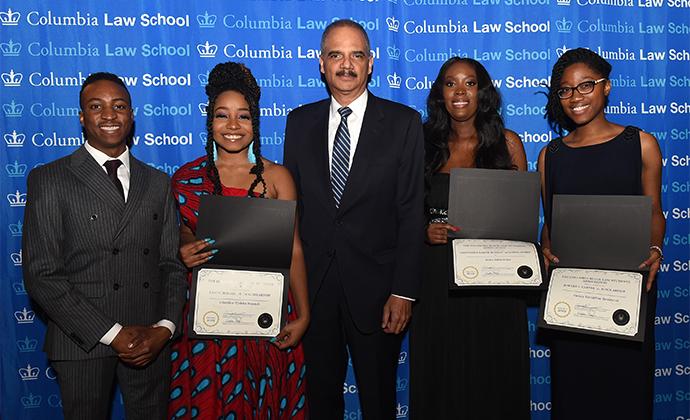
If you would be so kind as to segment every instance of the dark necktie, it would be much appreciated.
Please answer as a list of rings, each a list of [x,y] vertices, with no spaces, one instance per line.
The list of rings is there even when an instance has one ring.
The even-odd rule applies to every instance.
[[[104,165],[107,171],[108,176],[116,187],[120,194],[123,200],[125,199],[124,194],[124,190],[122,184],[117,175],[117,170],[120,165],[122,165],[121,161],[117,159],[109,160],[104,163]]]
[[[347,107],[343,107],[337,110],[341,116],[341,120],[336,132],[333,148],[331,168],[331,182],[334,199],[337,207],[339,207],[340,202],[347,180],[349,172],[350,150],[350,136],[347,122],[347,118],[353,111]]]

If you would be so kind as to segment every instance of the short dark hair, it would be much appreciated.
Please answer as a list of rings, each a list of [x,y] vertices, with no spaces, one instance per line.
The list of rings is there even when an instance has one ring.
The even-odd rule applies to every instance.
[[[85,88],[89,85],[101,80],[106,80],[117,84],[123,88],[127,94],[127,98],[131,106],[131,96],[127,87],[123,81],[116,75],[112,73],[106,72],[97,72],[89,75],[84,81],[82,85],[80,90],[79,97],[80,108],[84,109],[83,108],[82,99],[82,95]]]
[[[564,71],[573,64],[583,63],[602,77],[608,79],[612,70],[611,64],[595,52],[585,48],[576,48],[565,52],[557,61],[552,69],[551,80],[548,93],[548,99],[546,107],[546,117],[551,128],[560,135],[564,135],[564,130],[573,131],[576,127],[573,121],[568,118],[562,108],[561,102],[557,92],[561,86],[561,82]]]
[[[363,27],[358,23],[354,21],[347,19],[341,19],[333,22],[328,25],[325,29],[322,35],[320,45],[320,49],[322,54],[325,46],[325,41],[329,33],[333,30],[337,28],[343,27],[347,27],[358,30],[361,32],[365,40],[366,46],[366,51],[367,55],[371,55],[371,50],[370,41],[368,35]]]

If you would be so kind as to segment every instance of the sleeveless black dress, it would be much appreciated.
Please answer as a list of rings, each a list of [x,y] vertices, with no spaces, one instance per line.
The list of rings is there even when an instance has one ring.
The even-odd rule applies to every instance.
[[[530,418],[528,331],[526,301],[514,293],[465,291],[448,291],[450,247],[443,245],[426,245],[424,259],[424,277],[418,301],[415,305],[410,333],[410,418],[419,420],[454,419],[480,420],[502,419],[521,420]],[[449,174],[438,173],[433,176],[427,202],[429,209],[429,220],[446,217],[448,204]]]
[[[639,419],[653,419],[654,343],[654,319],[656,304],[656,286],[648,293],[645,342],[641,343],[570,333],[547,334],[547,340],[551,348],[552,420]],[[639,129],[628,125],[622,133],[607,142],[590,146],[575,148],[569,147],[559,137],[549,145],[545,157],[545,213],[547,224],[551,222],[551,203],[553,194],[608,195],[642,195],[641,177],[642,165]]]

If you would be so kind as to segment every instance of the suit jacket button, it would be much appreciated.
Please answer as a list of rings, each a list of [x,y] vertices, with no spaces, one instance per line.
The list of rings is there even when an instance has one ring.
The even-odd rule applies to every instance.
[[[144,282],[143,285],[144,288],[148,288],[149,286],[149,282]]]
[[[113,285],[113,289],[117,291],[120,287],[121,286],[117,283],[114,283]]]
[[[153,220],[157,220],[158,219],[158,215],[159,214],[155,213],[153,215]]]
[[[149,254],[149,250],[148,248],[144,248],[143,253],[144,255],[148,255]]]
[[[112,254],[115,255],[117,255],[119,253],[119,249],[115,248],[112,250]]]

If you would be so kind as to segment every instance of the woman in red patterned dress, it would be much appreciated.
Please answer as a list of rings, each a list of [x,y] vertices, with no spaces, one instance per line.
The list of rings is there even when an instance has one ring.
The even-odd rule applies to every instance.
[[[304,260],[299,236],[295,233],[290,278],[288,322],[274,341],[255,339],[227,339],[197,340],[186,337],[186,319],[182,337],[173,343],[171,392],[168,416],[173,419],[306,419],[304,354],[300,342],[309,322],[309,311]],[[212,238],[197,240],[195,234],[200,196],[209,194],[256,197],[289,200],[296,200],[296,190],[289,172],[283,167],[261,158],[259,135],[259,104],[260,90],[254,77],[245,65],[229,62],[217,65],[210,74],[206,90],[208,101],[206,155],[184,165],[173,175],[173,192],[179,204],[181,216],[181,258],[189,269],[211,260],[215,253]]]

